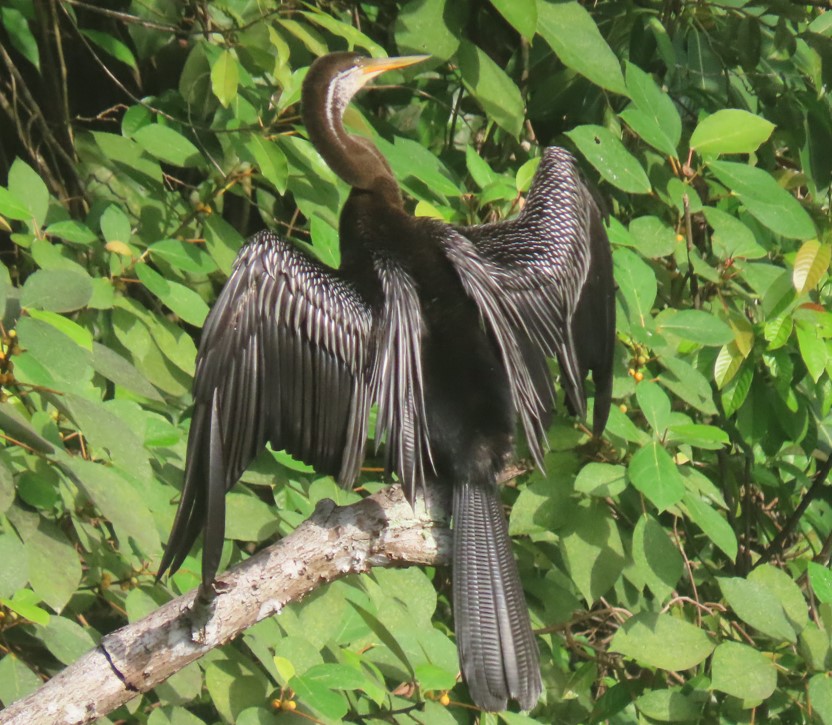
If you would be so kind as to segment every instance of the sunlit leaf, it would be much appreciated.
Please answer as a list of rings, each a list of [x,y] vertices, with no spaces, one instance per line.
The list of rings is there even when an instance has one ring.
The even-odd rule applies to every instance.
[[[792,279],[798,294],[803,294],[815,288],[822,277],[827,272],[832,256],[832,245],[822,244],[817,239],[811,239],[802,244],[795,258]]]
[[[622,190],[630,193],[645,194],[650,192],[651,185],[643,168],[639,162],[609,130],[601,126],[593,125],[583,125],[575,128],[567,133],[581,152],[598,171],[605,180]]]
[[[227,108],[236,97],[239,83],[239,69],[236,57],[230,50],[224,50],[214,62],[211,69],[211,83],[213,92],[222,105]]]
[[[619,94],[628,95],[619,62],[600,33],[592,17],[586,9],[576,2],[552,2],[548,0],[543,0],[537,4],[538,18],[537,30],[556,53],[564,65],[583,75],[595,84]]]
[[[752,153],[768,139],[775,127],[772,123],[756,115],[740,109],[722,109],[701,120],[690,137],[690,147],[700,154],[715,154]]]

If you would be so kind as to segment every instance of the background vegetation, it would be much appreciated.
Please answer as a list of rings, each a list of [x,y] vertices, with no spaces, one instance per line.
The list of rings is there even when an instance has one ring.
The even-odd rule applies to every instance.
[[[311,60],[329,50],[356,48],[371,54],[431,53],[435,59],[360,99],[347,121],[377,141],[418,213],[466,224],[508,216],[518,208],[543,145],[573,148],[608,203],[619,293],[614,407],[603,441],[592,441],[582,423],[560,416],[551,431],[547,475],[530,470],[504,491],[526,591],[543,656],[544,697],[531,715],[480,716],[482,723],[832,722],[832,574],[832,501],[826,479],[832,432],[829,197],[832,174],[832,12],[784,0],[690,2],[617,0],[591,5],[543,0],[365,2],[0,0],[0,292],[2,327],[0,430],[0,700],[6,705],[61,669],[105,634],[197,584],[198,551],[175,577],[157,586],[152,579],[172,518],[180,482],[198,331],[244,237],[268,225],[337,265],[337,214],[347,191],[310,147],[298,118],[299,85]],[[112,715],[110,722],[177,723],[320,721],[465,723],[475,718],[457,674],[447,572],[408,569],[346,579],[261,624]],[[347,503],[380,485],[371,471],[351,493],[276,452],[264,455],[230,495],[224,566],[245,558],[257,544],[293,529],[323,496]]]

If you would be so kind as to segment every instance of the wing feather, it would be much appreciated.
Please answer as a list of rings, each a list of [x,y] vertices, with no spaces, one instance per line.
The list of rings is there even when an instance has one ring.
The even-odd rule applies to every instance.
[[[556,357],[560,362],[568,401],[575,412],[585,416],[586,400],[583,379],[591,369],[596,388],[593,427],[598,434],[606,423],[610,402],[615,321],[611,252],[599,208],[581,175],[573,156],[563,148],[549,147],[545,151],[523,210],[517,218],[503,222],[461,229],[461,233],[473,242],[483,257],[496,268],[496,279],[503,300],[510,300],[523,322],[519,335],[527,334],[532,343],[530,355]],[[530,368],[540,369],[540,359],[528,362]],[[525,417],[534,418],[537,414],[530,408]]]
[[[224,534],[225,494],[269,440],[275,449],[284,449],[322,472],[332,474],[347,486],[358,476],[366,436],[372,374],[371,353],[373,318],[370,306],[353,287],[332,270],[267,231],[254,236],[239,253],[231,275],[206,321],[198,354],[194,388],[195,406],[190,429],[182,499],[159,572],[178,569],[200,531],[205,528],[202,581],[209,585],[218,568]]]
[[[424,488],[426,469],[434,467],[430,458],[430,444],[425,412],[421,346],[422,336],[422,313],[415,282],[402,267],[384,256],[377,256],[375,266],[381,284],[385,302],[378,324],[376,357],[373,374],[374,399],[378,407],[376,423],[376,448],[386,438],[386,473],[397,471],[408,500],[413,503],[417,488]]]

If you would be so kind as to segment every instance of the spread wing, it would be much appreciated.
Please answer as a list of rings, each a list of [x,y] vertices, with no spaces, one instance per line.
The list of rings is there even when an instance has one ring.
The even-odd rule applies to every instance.
[[[570,407],[583,416],[586,410],[584,377],[591,369],[595,386],[594,431],[599,434],[605,426],[611,400],[613,350],[615,335],[614,285],[611,252],[599,209],[571,154],[563,149],[551,146],[545,150],[523,210],[516,219],[460,230],[497,270],[495,278],[503,296],[520,314],[523,328],[516,331],[540,399],[546,393],[540,388],[542,356],[558,356]],[[530,409],[526,417],[539,416],[539,412]],[[536,431],[526,426],[527,435]]]
[[[225,495],[268,440],[276,450],[284,449],[322,473],[334,475],[344,484],[353,483],[362,461],[371,393],[371,346],[372,312],[366,300],[334,271],[267,231],[252,237],[239,254],[230,277],[206,321],[198,353],[194,392],[195,406],[189,435],[184,485],[180,505],[159,572],[178,569],[199,533],[205,528],[202,575],[204,585],[210,584],[218,568],[225,528]]]

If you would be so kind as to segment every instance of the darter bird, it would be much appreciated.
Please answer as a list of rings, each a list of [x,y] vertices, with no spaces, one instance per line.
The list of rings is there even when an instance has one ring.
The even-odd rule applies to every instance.
[[[555,399],[547,358],[557,357],[570,411],[586,414],[585,376],[591,369],[594,381],[593,431],[602,432],[610,407],[614,334],[614,287],[610,249],[599,209],[567,150],[546,148],[522,212],[512,220],[462,228],[409,214],[389,164],[372,141],[346,132],[341,118],[357,90],[379,74],[424,60],[426,55],[375,60],[347,51],[323,56],[312,64],[302,88],[302,117],[311,141],[331,169],[352,188],[340,216],[341,268],[331,269],[268,230],[248,239],[204,326],[195,372],[193,412],[181,502],[159,572],[176,571],[202,531],[202,587],[209,590],[218,568],[224,536],[225,494],[268,442],[348,486],[356,480],[363,458],[370,406],[377,406],[376,441],[384,441],[386,471],[397,476],[410,503],[427,484],[453,487],[453,607],[461,669],[473,701],[485,711],[503,710],[511,698],[523,709],[533,708],[541,692],[539,657],[499,495],[496,476],[512,456],[518,420],[537,464],[542,467],[546,431]]]

